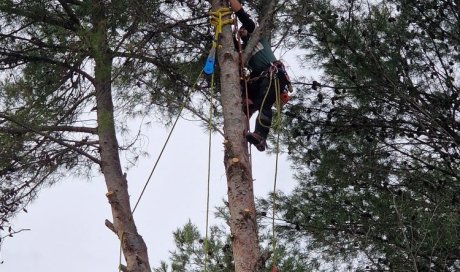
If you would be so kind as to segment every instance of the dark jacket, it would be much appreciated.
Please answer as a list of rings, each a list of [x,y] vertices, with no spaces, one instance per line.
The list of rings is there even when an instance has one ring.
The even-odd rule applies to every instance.
[[[270,67],[272,63],[276,61],[276,57],[275,57],[270,45],[266,39],[261,38],[250,54],[250,58],[248,62],[248,67],[251,71],[251,75],[259,75],[269,67]],[[239,20],[247,31],[249,35],[254,32],[256,26],[254,22],[246,12],[242,8],[235,13]],[[249,36],[243,39],[243,48],[246,46],[249,39]]]

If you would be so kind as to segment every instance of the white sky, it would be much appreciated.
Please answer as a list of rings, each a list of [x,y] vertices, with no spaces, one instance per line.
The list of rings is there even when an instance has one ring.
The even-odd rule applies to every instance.
[[[11,221],[15,229],[32,229],[5,240],[0,254],[0,272],[45,272],[118,271],[119,249],[118,238],[104,226],[104,219],[111,220],[110,207],[105,196],[106,188],[101,175],[90,182],[72,179],[64,180],[51,188],[42,190],[38,199],[28,207],[28,213],[23,213]],[[151,266],[158,266],[161,260],[166,260],[169,256],[169,251],[174,249],[172,232],[181,227],[190,220],[199,226],[203,236],[205,231],[208,143],[208,134],[195,123],[180,120],[147,189],[135,213],[135,218],[139,233],[143,236],[148,247]],[[168,131],[162,128],[155,128],[147,133],[150,142],[146,147],[151,155],[138,166],[128,172],[129,189],[133,206],[146,181],[158,154],[166,138]],[[222,137],[216,133],[213,137],[210,208],[210,224],[216,221],[213,215],[213,207],[222,205],[221,199],[226,198],[227,189],[225,173],[223,167],[223,154]],[[255,195],[264,196],[273,189],[275,156],[259,152],[253,147],[253,172]],[[277,185],[280,190],[287,191],[293,184],[288,164],[282,157],[279,164]]]
[[[101,175],[91,181],[72,179],[64,180],[50,188],[43,189],[37,200],[28,207],[28,213],[22,213],[11,221],[14,229],[30,229],[5,240],[0,252],[0,272],[77,272],[87,271],[110,272],[118,271],[119,257],[119,239],[104,224],[105,219],[112,219],[110,207],[105,196],[106,186]],[[198,225],[201,233],[205,232],[208,152],[208,133],[196,123],[180,119],[176,128],[141,201],[134,215],[138,230],[147,244],[151,267],[159,266],[161,260],[168,260],[170,251],[175,249],[172,233],[191,219],[192,223]],[[170,129],[155,126],[149,130],[143,132],[148,138],[145,149],[151,155],[127,172],[129,190],[133,207],[150,173]],[[222,205],[222,199],[227,199],[227,191],[226,178],[223,163],[223,137],[215,133],[212,138],[212,158],[210,206],[210,225],[223,222],[214,219],[214,207]],[[273,189],[275,170],[275,155],[269,155],[252,148],[254,190],[256,197],[266,197]],[[316,71],[301,69],[295,56],[301,54],[300,49],[293,52],[279,52],[288,69],[291,80],[307,74],[318,76]],[[290,168],[285,156],[280,156],[278,168],[277,189],[288,193],[295,185]],[[255,116],[251,122],[253,129]]]

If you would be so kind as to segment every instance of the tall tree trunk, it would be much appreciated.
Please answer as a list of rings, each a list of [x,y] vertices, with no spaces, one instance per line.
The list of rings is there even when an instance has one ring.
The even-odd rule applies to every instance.
[[[119,237],[127,265],[122,270],[132,272],[150,272],[151,270],[148,259],[147,248],[143,239],[138,233],[132,214],[129,200],[128,187],[127,181],[122,171],[119,155],[119,150],[116,135],[114,116],[114,109],[111,90],[111,84],[112,58],[107,39],[107,29],[104,8],[102,1],[93,0],[93,29],[90,42],[95,62],[95,87],[97,111],[98,132],[100,144],[101,167],[105,180],[108,191],[107,196],[112,210],[113,220],[113,224],[108,224],[110,227]]]
[[[219,43],[222,47],[219,48],[217,56],[221,74],[221,102],[223,110],[224,123],[225,145],[224,163],[226,170],[228,189],[228,199],[230,214],[230,225],[231,231],[233,252],[236,272],[249,272],[258,271],[259,247],[257,232],[256,215],[253,188],[253,181],[247,145],[244,135],[246,128],[246,118],[243,113],[241,105],[241,97],[238,62],[239,64],[238,54],[235,50],[233,42],[231,26],[225,25]],[[216,10],[225,5],[228,1],[213,0],[213,10]]]

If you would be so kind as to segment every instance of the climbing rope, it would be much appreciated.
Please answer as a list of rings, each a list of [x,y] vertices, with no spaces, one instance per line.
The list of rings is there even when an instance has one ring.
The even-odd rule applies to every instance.
[[[210,102],[209,117],[208,128],[209,132],[208,139],[209,139],[208,146],[208,165],[207,186],[207,190],[206,213],[205,236],[204,249],[204,253],[205,257],[204,264],[204,272],[208,271],[207,270],[208,254],[208,245],[209,247],[208,240],[209,218],[209,214],[210,192],[210,185],[211,163],[211,158],[212,136],[212,130],[213,108],[214,85],[214,72],[211,78],[211,91]]]
[[[260,106],[257,121],[260,125],[266,128],[270,128],[275,127],[280,125],[281,117],[281,102],[280,85],[279,80],[277,76],[273,76],[273,73],[276,73],[276,71],[270,71],[269,74],[269,84],[266,91],[265,90],[265,95]],[[277,106],[277,118],[275,118],[276,123],[274,125],[268,126],[263,124],[261,118],[261,114],[263,107],[265,104],[271,88],[272,86],[272,82],[274,82],[275,86],[275,102]]]
[[[248,86],[248,79],[245,74],[244,70],[244,66],[242,53],[243,49],[242,48],[241,39],[240,35],[237,34],[239,29],[237,20],[234,20],[234,30],[233,35],[236,37],[237,41],[238,48],[239,64],[240,82],[243,81],[244,83],[243,87],[244,89],[244,94],[245,100],[242,101],[245,108],[246,114],[246,132],[250,132],[251,129],[250,124],[249,99]],[[252,169],[252,151],[251,146],[248,142],[248,146],[249,164]]]
[[[280,89],[280,85],[279,78],[272,75],[277,74],[277,67],[273,68],[270,68],[269,75],[269,83],[259,110],[258,121],[261,126],[268,128],[275,128],[278,132],[277,134],[276,149],[275,170],[274,179],[272,201],[272,250],[273,254],[272,263],[272,271],[277,271],[277,258],[278,258],[276,249],[277,247],[277,240],[275,226],[276,202],[276,195],[277,181],[279,160],[280,146],[280,136],[281,132],[280,128],[282,120],[281,119],[281,109],[282,101]],[[261,121],[261,115],[262,109],[270,92],[272,87],[272,83],[274,84],[275,98],[275,102],[277,114],[276,115],[274,124],[270,126],[264,125]]]
[[[278,257],[277,250],[277,239],[275,227],[276,202],[277,198],[276,197],[277,179],[278,173],[279,155],[280,151],[280,140],[281,130],[280,128],[282,120],[281,119],[281,105],[282,101],[280,92],[277,90],[276,101],[276,105],[278,114],[276,120],[277,133],[276,152],[275,166],[274,183],[273,187],[272,206],[272,249],[273,253],[272,268],[272,272],[278,271],[277,268]],[[279,91],[279,80],[278,82],[278,89]]]
[[[164,152],[174,130],[181,116],[182,112],[186,105],[188,101],[193,89],[194,89],[203,73],[202,70],[192,86],[192,87],[188,92],[180,107],[179,112],[171,128],[160,152],[148,177],[138,198],[131,213],[131,217],[132,217],[138,206],[146,190],[146,189],[150,182],[154,172]],[[120,246],[118,271],[121,272],[122,262],[122,244],[124,235],[124,231],[120,238]]]

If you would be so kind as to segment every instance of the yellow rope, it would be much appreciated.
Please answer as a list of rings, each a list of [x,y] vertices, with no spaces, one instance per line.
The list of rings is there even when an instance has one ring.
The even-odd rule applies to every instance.
[[[222,28],[224,25],[231,24],[233,23],[233,19],[229,19],[223,20],[222,18],[229,15],[233,13],[231,9],[227,7],[223,7],[215,11],[210,11],[209,14],[211,17],[211,23],[215,28],[214,37],[214,41],[217,42],[217,39],[222,32]]]
[[[261,121],[261,115],[263,107],[269,94],[272,83],[273,81],[275,85],[275,90],[277,109],[277,116],[276,121],[280,120],[281,110],[280,103],[280,89],[279,80],[277,76],[273,77],[273,73],[271,71],[269,77],[270,78],[269,83],[260,107],[258,116],[257,120],[262,127],[269,128],[279,125],[275,123],[275,125],[268,126],[264,125]]]
[[[228,24],[232,24],[234,20],[233,18],[224,20],[223,21],[223,17],[227,16],[233,13],[230,8],[226,7],[222,7],[215,11],[210,11],[209,14],[211,17],[211,19],[210,23],[215,27],[215,31],[213,44],[213,48],[216,48],[219,36],[222,32],[222,29],[224,25]]]
[[[211,163],[211,153],[212,141],[211,143],[212,137],[212,130],[213,108],[214,85],[214,72],[211,77],[211,89],[209,117],[208,128],[209,132],[208,155],[208,162],[207,191],[206,214],[206,224],[205,226],[206,230],[204,246],[204,253],[205,257],[204,264],[204,272],[208,271],[207,270],[208,254],[208,236],[209,214],[209,206],[210,200],[209,202],[210,194],[210,185]]]

